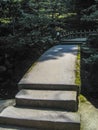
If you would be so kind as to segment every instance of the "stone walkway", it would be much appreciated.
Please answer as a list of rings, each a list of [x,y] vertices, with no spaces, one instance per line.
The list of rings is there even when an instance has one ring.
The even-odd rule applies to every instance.
[[[24,76],[19,83],[19,87],[23,88],[40,89],[50,89],[51,86],[51,89],[65,89],[68,88],[69,90],[72,85],[72,89],[75,85],[75,67],[77,54],[78,46],[72,45],[59,45],[52,48],[43,54],[36,63],[35,66],[33,65]]]
[[[30,130],[28,129],[37,130],[37,129],[44,130],[42,129],[51,130],[80,130],[80,116],[78,112],[78,91],[79,87],[75,83],[75,78],[76,62],[78,50],[78,46],[72,45],[59,45],[52,48],[43,54],[35,64],[28,71],[24,76],[19,83],[19,87],[21,90],[16,96],[15,98],[16,102],[16,106],[10,106],[3,110],[0,114],[0,121],[1,125],[0,130],[26,130],[24,129]]]

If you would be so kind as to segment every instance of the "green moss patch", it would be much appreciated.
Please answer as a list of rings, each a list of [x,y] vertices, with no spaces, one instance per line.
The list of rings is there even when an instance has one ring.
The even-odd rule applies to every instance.
[[[75,81],[76,85],[80,86],[81,85],[80,72],[80,46],[79,48],[78,55],[77,55],[76,68],[76,74],[75,72],[76,76],[76,80]]]

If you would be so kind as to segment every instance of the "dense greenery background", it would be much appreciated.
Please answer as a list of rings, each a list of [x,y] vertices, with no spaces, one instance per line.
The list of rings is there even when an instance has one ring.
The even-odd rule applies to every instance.
[[[98,0],[0,0],[0,97],[3,98],[9,98],[14,97],[14,96],[17,91],[17,84],[28,67],[30,66],[31,62],[34,62],[44,51],[53,46],[59,43],[59,37],[57,36],[57,32],[61,32],[65,31],[85,29],[87,30],[92,29],[97,29],[98,27]],[[91,89],[89,90],[95,90],[98,84],[97,85],[97,81],[95,86],[94,82],[98,80],[94,77],[98,76],[98,75],[93,69],[98,66],[98,60],[97,47],[98,49],[97,40],[98,42],[97,37],[94,39],[90,40],[90,42],[94,43],[95,47],[86,45],[82,47],[83,61],[83,69],[84,77],[88,78],[88,82],[91,80],[92,82],[88,83]],[[83,84],[85,87],[84,91],[88,92],[88,90],[85,84],[85,79],[83,80]],[[86,51],[85,47],[86,49],[87,47],[90,52]],[[89,66],[89,70],[86,69],[86,66]],[[92,79],[92,75],[94,75],[93,78]]]

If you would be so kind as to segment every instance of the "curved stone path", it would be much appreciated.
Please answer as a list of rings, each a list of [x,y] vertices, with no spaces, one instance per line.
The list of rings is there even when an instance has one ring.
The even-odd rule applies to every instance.
[[[24,76],[19,83],[20,92],[16,95],[15,99],[16,101],[16,105],[14,106],[10,106],[3,110],[0,114],[0,124],[3,124],[0,126],[0,130],[25,130],[25,129],[29,130],[31,128],[30,127],[35,130],[40,129],[40,130],[44,129],[49,130],[80,130],[80,116],[78,112],[78,88],[80,87],[75,84],[75,78],[76,62],[78,50],[78,46],[74,45],[57,45],[59,46],[55,46],[44,53],[38,60],[35,65],[32,66]]]

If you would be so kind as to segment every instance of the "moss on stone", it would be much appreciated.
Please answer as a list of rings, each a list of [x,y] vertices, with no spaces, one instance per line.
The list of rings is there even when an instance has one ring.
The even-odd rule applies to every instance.
[[[30,72],[37,63],[36,61],[29,69],[27,72],[28,74]]]
[[[79,97],[79,102],[84,103],[88,100],[84,97],[84,96],[80,94]]]
[[[81,85],[80,72],[80,46],[79,49],[77,56],[76,67],[76,71],[75,75],[76,73],[76,77],[75,81],[76,85],[80,86]]]

